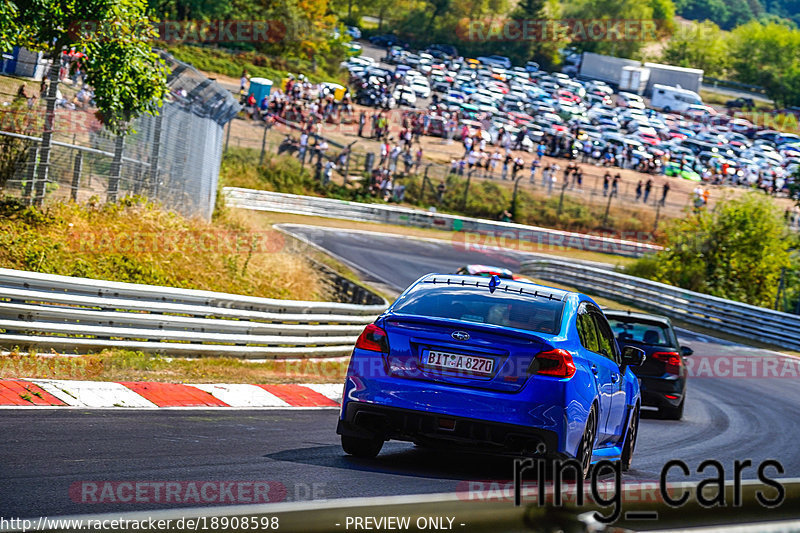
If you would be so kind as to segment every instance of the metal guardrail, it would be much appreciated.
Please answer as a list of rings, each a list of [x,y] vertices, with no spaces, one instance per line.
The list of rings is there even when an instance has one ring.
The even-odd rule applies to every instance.
[[[120,348],[158,353],[191,356],[226,356],[248,358],[303,357],[325,357],[347,355],[364,326],[385,309],[386,305],[361,305],[340,303],[280,300],[195,290],[96,280],[5,269],[0,270],[0,346],[5,349],[33,347],[80,353],[108,348]]]
[[[530,251],[560,248],[573,248],[636,257],[663,249],[656,244],[601,236],[568,232],[532,226],[451,215],[382,204],[367,204],[331,199],[247,189],[226,187],[222,190],[228,206],[239,208],[307,215],[426,228],[485,235],[519,242],[524,241],[530,244]]]
[[[713,330],[731,333],[750,339],[790,349],[800,350],[800,316],[715,297],[616,272],[558,260],[530,260],[520,265],[522,274],[545,280],[560,282],[600,296],[629,301],[637,306],[693,324]]]

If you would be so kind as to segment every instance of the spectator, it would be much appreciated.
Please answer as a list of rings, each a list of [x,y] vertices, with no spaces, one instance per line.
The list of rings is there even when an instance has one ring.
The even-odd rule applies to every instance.
[[[437,187],[437,199],[439,204],[441,204],[443,200],[443,197],[446,191],[446,186],[444,180],[441,180],[438,186]]]
[[[402,150],[398,144],[395,145],[391,150],[389,154],[389,165],[388,163],[389,170],[392,174],[396,171],[398,158]]]
[[[492,179],[498,163],[503,158],[499,151],[495,150],[492,154],[489,161],[489,169],[490,175],[488,176]]]
[[[362,110],[359,115],[358,137],[363,137],[363,130],[366,123],[366,115],[364,111]]]
[[[548,196],[552,193],[553,188],[557,182],[557,173],[560,167],[556,164],[552,164],[550,168],[551,168],[550,177],[548,181]]]
[[[612,182],[611,195],[613,197],[618,195],[619,182],[621,179],[620,173],[616,173],[614,177]]]
[[[32,95],[27,92],[27,88],[25,83],[22,83],[19,87],[16,95],[16,99],[23,100],[26,102],[28,109],[32,108],[36,97]]]
[[[662,207],[666,205],[665,204],[668,193],[670,189],[670,187],[669,183],[664,183],[663,187],[662,196],[660,202],[660,204]]]
[[[530,182],[531,184],[535,184],[537,172],[540,165],[541,164],[539,159],[535,159],[531,161],[530,174]]]
[[[388,141],[381,143],[380,150],[380,159],[379,166],[383,167],[387,160],[390,151],[390,147]]]
[[[466,157],[472,149],[472,148],[474,141],[472,137],[468,135],[463,138],[463,144],[465,149],[464,156],[462,157]]]
[[[512,180],[516,180],[517,178],[516,177],[518,173],[524,166],[524,160],[520,157],[518,157],[514,159],[513,163],[512,176]]]
[[[383,182],[381,186],[381,191],[382,197],[384,201],[388,201],[393,195],[393,180],[391,176],[388,176]]]
[[[404,197],[406,186],[402,184],[400,184],[394,187],[393,198],[396,203],[401,203],[404,201]]]
[[[316,150],[318,159],[321,161],[329,147],[328,143],[323,139],[323,140],[316,145]]]
[[[305,162],[305,155],[307,150],[309,137],[308,133],[304,130],[301,134],[300,137],[298,154],[298,158],[301,162],[301,164]]]
[[[641,199],[643,192],[643,181],[640,179],[636,187],[636,197],[635,201],[637,202]]]
[[[603,177],[603,196],[605,197],[608,195],[611,177],[610,172],[606,171]]]
[[[583,143],[583,148],[582,163],[587,163],[591,157],[592,153],[592,143],[590,139],[586,139]]]
[[[330,182],[333,172],[336,168],[336,164],[332,161],[328,161],[325,165],[322,184],[326,185]]]
[[[414,159],[410,151],[406,150],[403,156],[403,161],[405,168],[405,174],[410,174],[412,168],[414,164]]]
[[[653,181],[651,178],[648,178],[644,188],[643,203],[647,204],[649,196],[651,192]]]

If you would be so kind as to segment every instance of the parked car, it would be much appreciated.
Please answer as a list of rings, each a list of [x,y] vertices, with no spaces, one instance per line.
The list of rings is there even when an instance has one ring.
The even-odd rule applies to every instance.
[[[411,285],[375,322],[367,326],[357,340],[348,368],[337,430],[346,453],[360,457],[376,457],[386,440],[401,440],[450,449],[457,447],[514,455],[578,459],[586,476],[592,463],[602,459],[620,461],[623,470],[630,468],[635,446],[641,402],[638,381],[631,368],[644,362],[644,350],[630,346],[620,351],[604,312],[586,295],[534,284],[492,277],[428,274]]]
[[[670,319],[666,317],[620,310],[605,310],[604,312],[621,348],[630,346],[644,350],[646,357],[645,362],[632,370],[640,378],[642,405],[656,407],[661,417],[666,419],[681,420],[684,411],[688,372],[683,358],[692,355],[693,351],[690,347],[680,345]]]
[[[756,107],[752,98],[744,98],[740,97],[730,100],[725,103],[725,107],[730,109],[743,108],[751,108]]]
[[[346,33],[353,39],[359,39],[362,37],[361,30],[358,28],[354,26],[348,26],[346,29]]]

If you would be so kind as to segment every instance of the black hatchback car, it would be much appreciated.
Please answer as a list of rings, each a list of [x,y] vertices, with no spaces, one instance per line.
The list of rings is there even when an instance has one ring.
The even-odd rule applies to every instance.
[[[631,369],[640,378],[642,405],[656,407],[661,418],[675,420],[682,419],[684,407],[688,372],[683,358],[692,354],[693,350],[687,346],[680,346],[671,322],[667,317],[619,310],[603,310],[617,339],[620,349],[629,346],[643,349],[646,354],[646,360],[642,365]]]

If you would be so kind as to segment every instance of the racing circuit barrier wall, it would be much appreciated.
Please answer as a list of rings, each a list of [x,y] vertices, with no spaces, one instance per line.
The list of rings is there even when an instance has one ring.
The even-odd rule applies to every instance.
[[[475,235],[479,239],[473,244],[487,244],[480,239],[480,235],[527,243],[526,251],[536,251],[565,247],[635,257],[662,249],[659,245],[597,235],[580,234],[532,226],[451,215],[382,204],[367,204],[331,199],[239,188],[226,187],[222,190],[229,207],[307,215],[437,229]]]
[[[800,316],[715,297],[612,271],[558,260],[530,260],[522,263],[521,274],[566,284],[599,296],[628,301],[637,306],[693,324],[713,330],[731,333],[747,338],[791,349],[800,350]]]
[[[64,353],[81,353],[116,348],[183,356],[223,356],[260,359],[286,357],[330,357],[348,355],[362,329],[386,308],[386,302],[376,305],[280,300],[204,291],[105,281],[6,269],[0,269],[0,347],[5,350],[35,348],[41,352],[48,350]]]

